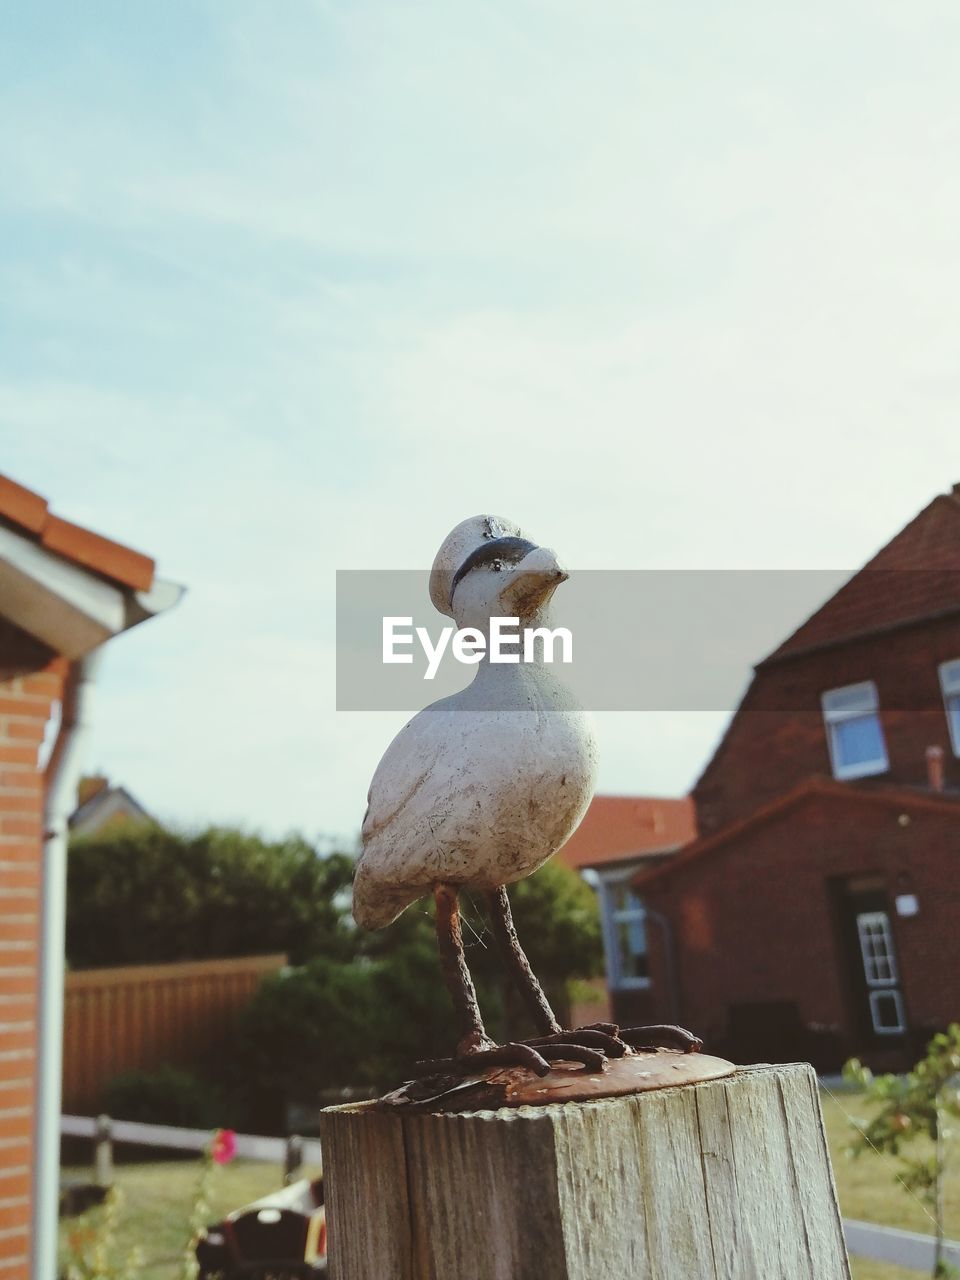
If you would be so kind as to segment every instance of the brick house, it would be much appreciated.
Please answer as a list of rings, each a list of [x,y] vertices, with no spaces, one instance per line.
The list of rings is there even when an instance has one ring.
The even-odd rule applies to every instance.
[[[632,887],[647,909],[669,923],[668,930],[650,931],[647,967],[651,1011],[680,1019],[704,1034],[711,1046],[740,1061],[804,1057],[829,1070],[854,1053],[881,1067],[899,1067],[911,1059],[933,1031],[960,1017],[960,570],[960,485],[932,502],[822,607],[754,670],[752,681],[719,746],[692,792],[699,836],[672,858],[636,874]]]
[[[600,907],[605,957],[606,985],[596,984],[597,1002],[580,1020],[590,1022],[613,1016],[620,1021],[649,1021],[654,1002],[650,985],[648,932],[668,927],[664,920],[655,916],[646,906],[632,883],[639,872],[660,865],[696,837],[695,809],[691,797],[675,798],[613,795],[598,795],[593,799],[580,826],[556,857],[578,871],[596,889]]]
[[[74,805],[96,653],[106,641],[175,604],[182,589],[157,579],[150,558],[52,514],[44,498],[0,476],[0,1278],[48,1280],[55,1275],[64,953],[63,948],[67,819]]]

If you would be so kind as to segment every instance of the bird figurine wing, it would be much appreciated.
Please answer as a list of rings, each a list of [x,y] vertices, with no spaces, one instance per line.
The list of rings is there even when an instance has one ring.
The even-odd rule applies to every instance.
[[[363,849],[358,863],[354,886],[354,916],[364,928],[379,928],[395,919],[406,906],[431,888],[429,879],[420,885],[415,847],[419,842],[421,855],[428,851],[415,835],[423,829],[429,812],[435,808],[439,779],[447,772],[440,767],[446,750],[430,708],[411,719],[394,738],[378,765],[369,788],[361,833]]]
[[[595,755],[580,716],[558,713],[544,716],[525,711],[458,711],[463,693],[424,709],[399,732],[377,767],[370,789],[353,892],[353,914],[362,928],[382,928],[441,881],[484,891],[526,877],[557,850],[580,820],[593,789]]]
[[[401,729],[384,754],[374,774],[367,794],[367,808],[362,824],[361,835],[364,846],[403,816],[407,805],[423,788],[443,751],[443,741],[439,735],[428,731],[428,716],[422,711]]]

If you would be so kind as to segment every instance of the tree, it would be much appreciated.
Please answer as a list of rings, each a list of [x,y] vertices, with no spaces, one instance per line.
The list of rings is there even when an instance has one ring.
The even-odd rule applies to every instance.
[[[432,906],[428,899],[412,906],[387,930],[356,934],[356,957],[350,964],[317,959],[296,972],[268,979],[240,1017],[235,1037],[217,1065],[218,1079],[235,1101],[237,1122],[272,1129],[283,1123],[285,1103],[315,1101],[323,1092],[353,1086],[382,1092],[410,1078],[417,1059],[448,1056],[459,1035],[439,967]],[[568,980],[594,974],[602,963],[599,922],[593,893],[568,867],[548,865],[512,890],[517,926],[528,945],[531,961],[559,999]],[[464,938],[488,1030],[496,1037],[524,1022],[523,1010],[513,1007],[513,994],[483,915],[464,894]]]
[[[949,1117],[960,1118],[960,1024],[951,1024],[946,1033],[934,1035],[925,1055],[906,1076],[886,1075],[876,1077],[855,1058],[844,1067],[844,1077],[858,1085],[877,1108],[867,1127],[861,1129],[849,1149],[854,1156],[867,1152],[888,1154],[900,1158],[899,1183],[931,1208],[935,1223],[936,1245],[933,1276],[939,1278],[958,1274],[943,1259],[944,1225],[944,1188],[946,1164],[945,1127]],[[916,1150],[925,1137],[933,1146],[925,1152]],[[903,1147],[914,1148],[909,1156],[902,1154]]]
[[[342,898],[350,883],[353,860],[340,853],[321,858],[308,842],[295,835],[276,842],[234,830],[213,827],[194,834],[177,833],[153,825],[123,825],[101,835],[71,841],[68,864],[67,955],[71,966],[78,968],[286,952],[294,964],[320,955],[348,960],[354,948],[353,935]]]
[[[562,863],[551,860],[533,875],[517,883],[510,891],[513,913],[519,936],[533,968],[544,980],[554,983],[595,976],[603,972],[602,932],[596,894],[577,873]]]

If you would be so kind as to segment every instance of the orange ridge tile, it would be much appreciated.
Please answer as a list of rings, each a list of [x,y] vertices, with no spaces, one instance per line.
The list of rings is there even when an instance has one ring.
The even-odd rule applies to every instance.
[[[0,515],[36,534],[41,533],[47,521],[48,511],[47,501],[39,495],[5,476],[0,475]]]
[[[98,534],[55,516],[51,516],[43,530],[41,541],[48,549],[100,574],[138,590],[148,590],[153,582],[155,562],[148,557]]]

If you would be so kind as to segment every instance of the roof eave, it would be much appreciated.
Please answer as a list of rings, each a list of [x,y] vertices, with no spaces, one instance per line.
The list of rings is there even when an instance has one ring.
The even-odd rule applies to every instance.
[[[126,589],[70,562],[33,541],[0,524],[0,595],[3,615],[21,629],[71,661],[79,659],[118,634],[174,606],[183,594],[182,586],[156,579],[148,591]]]
[[[933,791],[926,789],[887,785],[864,787],[819,775],[809,775],[792,789],[744,817],[733,820],[714,833],[699,838],[683,848],[673,857],[650,869],[640,869],[631,880],[633,887],[641,890],[683,871],[690,865],[713,856],[739,836],[761,825],[776,820],[786,812],[815,796],[852,803],[884,805],[894,809],[918,809],[954,812],[960,816],[960,793]]]

